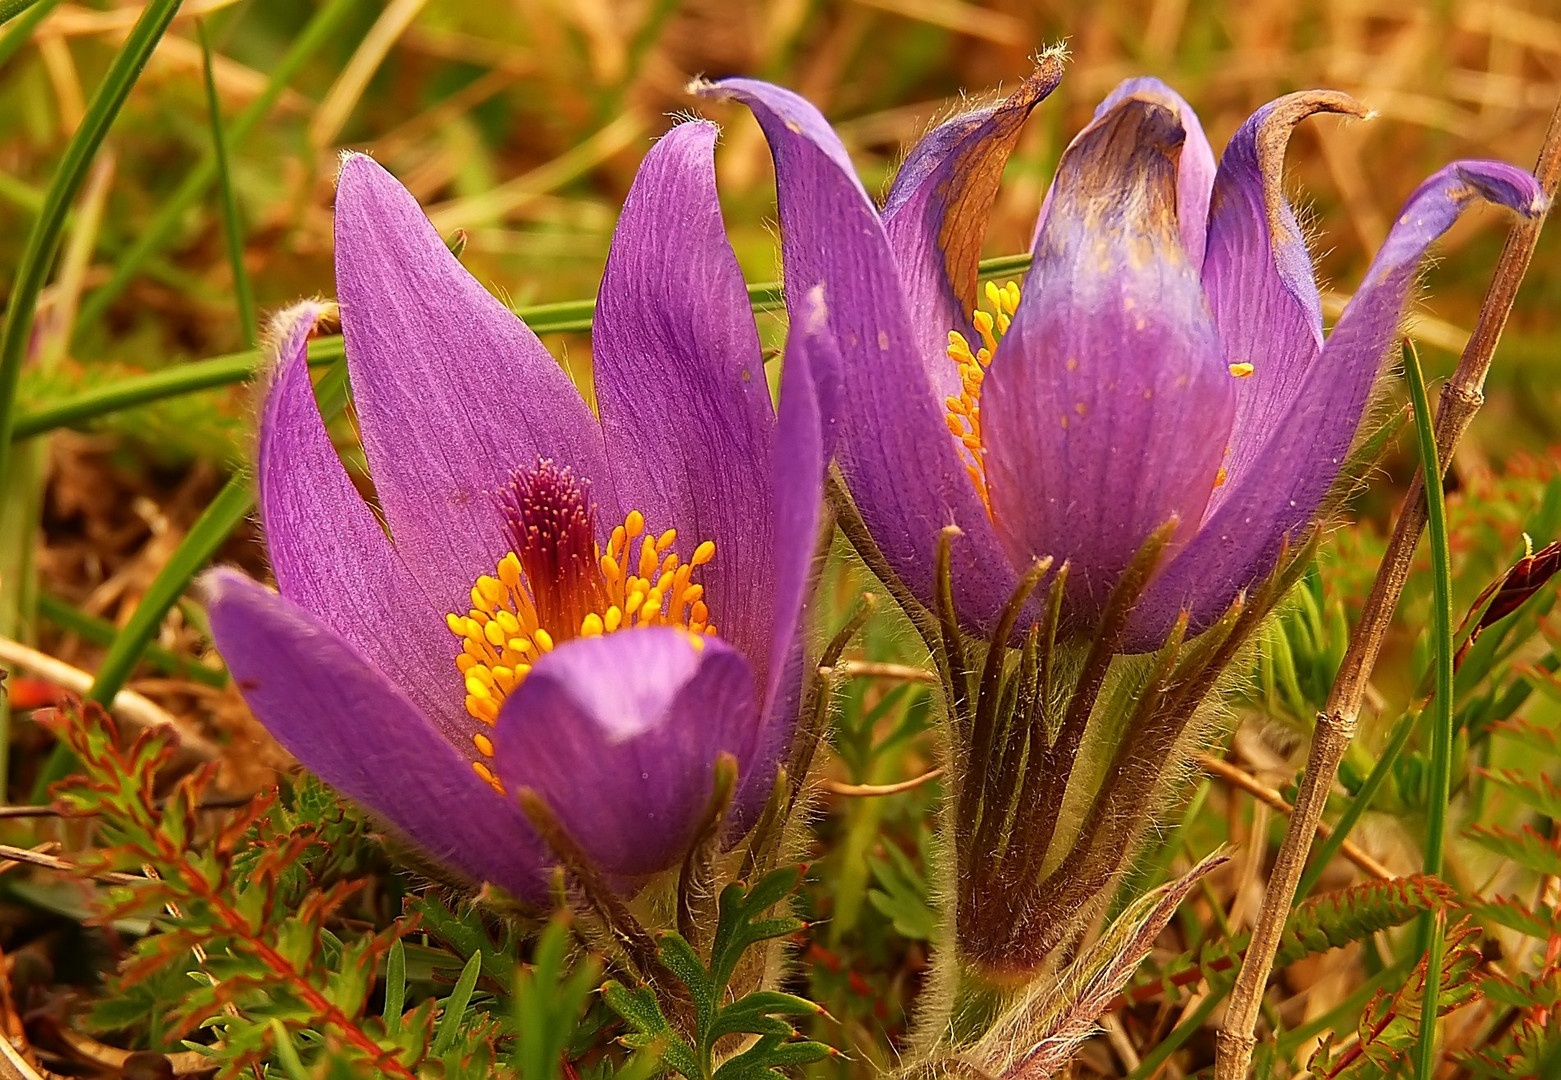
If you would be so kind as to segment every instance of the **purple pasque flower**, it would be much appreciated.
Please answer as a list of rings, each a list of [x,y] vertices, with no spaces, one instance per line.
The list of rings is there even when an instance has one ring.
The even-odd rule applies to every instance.
[[[349,374],[377,508],[357,492],[327,435],[309,382],[305,344],[325,305],[304,303],[278,319],[258,449],[260,507],[279,595],[228,569],[207,576],[213,635],[253,712],[304,765],[378,814],[449,871],[541,901],[550,860],[516,803],[517,789],[534,788],[600,869],[626,885],[679,863],[709,803],[716,758],[735,755],[739,778],[729,839],[753,822],[790,740],[799,697],[801,617],[819,521],[823,462],[809,351],[830,343],[801,322],[788,343],[779,416],[772,410],[755,323],[715,196],[712,124],[678,125],[647,154],[627,200],[609,254],[592,332],[598,419],[535,335],[456,261],[408,191],[368,157],[348,156],[340,172],[335,221],[337,286]]]
[[[1131,79],[1115,89],[1063,154],[1037,226],[1025,285],[986,288],[989,310],[977,312],[977,261],[992,196],[1018,122],[1057,81],[1045,65],[1012,98],[940,125],[912,150],[880,212],[867,197],[838,138],[815,108],[792,92],[755,80],[731,79],[697,89],[708,96],[739,99],[755,113],[774,154],[787,279],[823,283],[841,363],[834,449],[862,517],[889,566],[925,602],[932,602],[936,545],[945,525],[960,527],[950,572],[961,622],[989,632],[1023,572],[1047,555],[1069,566],[1065,602],[1072,625],[1088,629],[1140,546],[1170,519],[1178,523],[1155,575],[1139,598],[1123,646],[1135,651],[1159,646],[1184,610],[1194,631],[1206,627],[1243,591],[1272,572],[1282,549],[1312,522],[1348,454],[1379,373],[1398,333],[1424,251],[1467,207],[1490,201],[1533,216],[1545,203],[1529,174],[1496,161],[1460,161],[1441,169],[1410,196],[1349,306],[1327,339],[1305,240],[1281,188],[1284,148],[1296,123],[1317,111],[1364,114],[1350,97],[1321,90],[1291,95],[1260,108],[1233,137],[1218,165],[1189,105],[1156,79]]]

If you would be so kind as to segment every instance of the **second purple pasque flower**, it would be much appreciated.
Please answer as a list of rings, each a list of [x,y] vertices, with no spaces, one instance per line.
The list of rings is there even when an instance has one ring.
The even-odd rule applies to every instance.
[[[213,637],[256,716],[304,765],[391,824],[434,862],[472,882],[492,881],[527,899],[544,901],[550,858],[516,803],[517,788],[533,788],[598,868],[626,886],[680,863],[709,806],[717,759],[730,754],[739,768],[727,839],[754,823],[793,735],[799,691],[801,614],[818,530],[823,461],[808,349],[828,343],[800,322],[788,342],[779,415],[773,412],[756,327],[715,196],[712,124],[675,127],[645,157],[614,236],[592,330],[597,417],[533,333],[458,263],[410,194],[367,156],[348,156],[340,170],[335,223],[337,285],[348,370],[376,505],[358,493],[327,435],[308,376],[306,343],[324,305],[302,304],[278,321],[257,459],[261,515],[280,595],[231,570],[207,576]]]
[[[1076,629],[1092,629],[1115,585],[1147,539],[1170,520],[1177,524],[1121,642],[1131,652],[1160,646],[1183,611],[1195,633],[1273,570],[1285,543],[1299,540],[1342,468],[1385,360],[1392,350],[1425,250],[1467,208],[1487,201],[1535,216],[1545,205],[1531,175],[1498,161],[1459,161],[1439,170],[1409,197],[1353,299],[1325,340],[1320,300],[1304,238],[1281,188],[1285,146],[1296,123],[1317,112],[1365,113],[1346,95],[1319,90],[1291,95],[1261,107],[1237,132],[1217,164],[1192,108],[1156,79],[1130,79],[1111,93],[1063,154],[1034,233],[1031,267],[1022,287],[989,285],[980,311],[976,264],[998,181],[1023,119],[1058,82],[1061,68],[1053,56],[1009,99],[940,124],[911,150],[880,211],[867,196],[839,139],[813,105],[789,91],[756,80],[730,79],[700,88],[708,96],[736,98],[754,110],[774,153],[787,279],[823,283],[840,358],[834,449],[862,518],[889,566],[925,604],[933,601],[936,547],[944,526],[959,526],[950,573],[961,623],[988,632],[1023,572],[1043,557],[1068,566],[1065,616]]]

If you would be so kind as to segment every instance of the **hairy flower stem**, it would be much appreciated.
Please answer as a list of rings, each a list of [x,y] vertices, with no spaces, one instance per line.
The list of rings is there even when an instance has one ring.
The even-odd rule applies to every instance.
[[[1318,719],[1298,798],[1265,892],[1260,914],[1217,1041],[1216,1080],[1240,1080],[1247,1075],[1256,1043],[1256,1020],[1280,938],[1336,772],[1354,734],[1367,685],[1409,573],[1415,547],[1427,519],[1422,475],[1416,474],[1323,711]],[[1444,471],[1460,438],[1483,400],[1483,388],[1496,346],[1537,243],[1544,217],[1517,220],[1511,229],[1475,327],[1451,380],[1443,388],[1436,423],[1438,459]],[[1547,198],[1553,200],[1561,180],[1561,105],[1559,101],[1545,136],[1534,174]]]

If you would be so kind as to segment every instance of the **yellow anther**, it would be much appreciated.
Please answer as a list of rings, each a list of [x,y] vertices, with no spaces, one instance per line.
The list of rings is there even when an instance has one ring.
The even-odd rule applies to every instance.
[[[473,734],[472,739],[474,744],[479,752],[486,757],[492,757],[494,754],[494,747],[490,738],[482,733],[478,732]]]
[[[484,629],[484,636],[489,643],[496,647],[500,647],[504,644],[506,636],[502,627],[498,621],[494,620],[487,623]]]
[[[446,614],[446,625],[451,632],[458,635],[464,635],[465,631],[465,619],[454,613]]]
[[[492,676],[496,689],[506,696],[511,692],[517,684],[516,672],[511,668],[501,666],[497,666],[492,669]]]
[[[512,592],[520,587],[522,572],[518,557],[514,552],[509,552],[499,562],[497,568],[499,579]]]
[[[534,641],[538,650],[543,653],[550,651],[554,648],[554,642],[552,637],[546,630],[539,627],[534,634]]]
[[[485,781],[497,792],[501,795],[505,795],[505,790],[493,773],[486,765],[480,762],[473,762],[473,769],[479,777]]]
[[[488,674],[487,669],[482,667],[475,667],[465,675],[464,685],[469,695],[479,700],[487,700],[492,696],[488,687],[480,676]]]
[[[1018,306],[1020,293],[1016,283],[1009,282],[1001,286],[994,282],[987,282],[983,290],[983,297],[990,311],[979,309],[971,313],[971,324],[980,336],[981,346],[976,350],[959,330],[949,330],[947,356],[955,364],[960,393],[945,398],[945,423],[950,434],[958,440],[967,471],[978,494],[990,512],[990,499],[986,484],[984,454],[980,414],[980,397],[987,367],[991,362]]]
[[[656,538],[655,548],[658,553],[664,552],[676,541],[677,535],[676,529],[667,529]]]
[[[604,619],[598,614],[593,612],[586,615],[582,621],[580,632],[580,637],[590,637],[601,636],[606,630]]]
[[[608,608],[603,620],[605,632],[611,633],[619,629],[623,622],[624,613],[618,606],[614,605]]]
[[[644,532],[646,524],[644,516],[639,510],[632,510],[625,519],[626,538],[630,540],[637,538]]]
[[[1245,378],[1249,377],[1253,374],[1255,369],[1253,364],[1249,362],[1240,362],[1230,364],[1228,369],[1230,374],[1238,378]]]
[[[716,547],[713,541],[705,540],[697,547],[690,561],[691,565],[696,567],[708,563],[715,557]]]

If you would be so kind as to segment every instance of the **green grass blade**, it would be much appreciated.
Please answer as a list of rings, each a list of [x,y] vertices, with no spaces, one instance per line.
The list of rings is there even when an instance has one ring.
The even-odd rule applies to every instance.
[[[244,262],[244,239],[238,205],[231,176],[227,141],[214,74],[212,56],[204,20],[197,19],[197,32],[203,58],[203,69],[208,111],[212,129],[212,143],[219,190],[222,202],[225,235],[233,280],[234,295],[246,342],[253,346],[258,328],[252,287]]]
[[[436,1057],[444,1054],[453,1046],[461,1028],[461,1024],[481,970],[482,953],[478,949],[469,959],[444,1005],[444,1014],[441,1018],[430,1053]]]
[[[29,41],[34,30],[59,4],[61,0],[0,0],[0,26],[16,20],[0,38],[0,66],[4,65]]]
[[[258,349],[187,363],[142,376],[129,378],[26,411],[15,419],[13,439],[28,438],[61,427],[77,425],[129,408],[187,394],[241,383],[255,376],[263,359]],[[516,308],[516,313],[537,334],[589,331],[596,301],[575,300]],[[747,287],[751,307],[756,313],[777,310],[785,305],[780,282],[764,282]],[[343,356],[342,338],[333,335],[310,342],[310,365],[323,366]],[[1021,272],[1030,262],[1028,254],[987,259],[980,265],[983,277],[992,277]]]
[[[399,1034],[404,1010],[407,978],[406,969],[405,946],[399,937],[392,945],[387,956],[382,1017],[387,1033],[393,1037]]]
[[[152,0],[140,16],[98,87],[47,188],[43,207],[34,221],[12,282],[9,305],[0,334],[0,476],[5,475],[11,446],[17,388],[31,338],[37,301],[50,273],[61,242],[66,215],[84,181],[98,149],[157,44],[179,8],[181,0]]]
[[[1405,374],[1409,385],[1423,475],[1433,572],[1433,597],[1431,630],[1434,635],[1435,693],[1429,710],[1432,728],[1431,759],[1427,786],[1427,824],[1424,859],[1425,873],[1440,875],[1443,869],[1447,813],[1451,795],[1454,702],[1452,580],[1446,516],[1434,426],[1422,370],[1412,345],[1404,349]],[[1421,938],[1427,945],[1427,969],[1416,1060],[1417,1080],[1431,1080],[1436,1064],[1436,1026],[1445,936],[1441,929],[1444,916],[1423,916]]]
[[[218,174],[215,154],[209,151],[187,176],[185,180],[117,264],[112,278],[87,298],[81,308],[78,327],[95,323],[153,255],[166,246],[180,230],[188,210],[203,196]],[[227,129],[231,145],[241,145],[258,123],[264,119],[289,83],[316,51],[332,38],[358,0],[331,0],[317,12],[273,70],[264,89]]]

